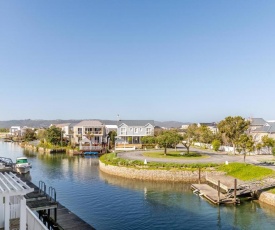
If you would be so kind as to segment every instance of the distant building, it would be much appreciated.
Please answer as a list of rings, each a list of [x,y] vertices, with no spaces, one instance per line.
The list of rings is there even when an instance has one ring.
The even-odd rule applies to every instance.
[[[198,127],[203,126],[205,126],[209,128],[214,134],[217,133],[217,129],[218,131],[217,127],[217,123],[213,122],[209,123],[198,123],[197,125]]]
[[[21,136],[21,127],[19,126],[11,126],[10,131],[10,135],[15,136]]]
[[[250,134],[252,135],[255,142],[261,142],[261,138],[266,135],[271,138],[275,139],[275,122],[268,122],[261,118],[250,118],[250,122],[251,122],[249,130]]]

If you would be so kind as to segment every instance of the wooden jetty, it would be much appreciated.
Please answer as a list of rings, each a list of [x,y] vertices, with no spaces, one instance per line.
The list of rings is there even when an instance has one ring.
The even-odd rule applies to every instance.
[[[245,182],[242,181],[227,175],[221,175],[217,176],[210,176],[212,177],[206,176],[207,184],[192,184],[191,189],[196,193],[205,198],[211,202],[218,205],[223,204],[236,204],[240,203],[239,197],[246,196],[253,197],[259,191],[270,189],[275,187],[275,178],[267,178],[262,180]]]
[[[94,228],[72,212],[58,202],[56,200],[56,196],[55,189],[49,186],[49,193],[46,192],[46,186],[44,182],[40,181],[39,183],[39,187],[35,185],[22,175],[18,174],[16,175],[29,186],[35,190],[33,192],[29,193],[25,196],[27,206],[32,210],[38,212],[40,218],[48,228],[54,229],[67,230],[79,229],[88,230],[93,230]]]
[[[226,194],[221,193],[221,192],[219,189],[217,190],[206,184],[193,184],[192,183],[191,188],[195,194],[196,193],[210,201],[212,203],[217,205],[224,204],[238,204],[240,201],[236,197],[232,199],[231,197],[227,197]]]

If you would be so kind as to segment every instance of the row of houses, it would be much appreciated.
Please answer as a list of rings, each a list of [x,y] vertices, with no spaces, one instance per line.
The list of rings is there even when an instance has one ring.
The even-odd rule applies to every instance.
[[[79,144],[84,138],[89,139],[91,143],[95,145],[109,142],[108,141],[108,134],[112,131],[117,131],[117,143],[141,144],[142,137],[146,136],[150,136],[154,135],[155,130],[162,128],[155,126],[155,122],[152,120],[121,120],[115,121],[93,120],[84,120],[78,123],[73,123],[53,124],[57,127],[61,128],[63,132],[63,137],[69,139],[72,143]],[[263,135],[267,135],[270,137],[275,139],[275,121],[267,121],[262,118],[250,118],[251,126],[250,124],[249,132],[254,138],[255,142],[260,142]],[[10,129],[10,134],[14,136],[18,136],[23,135],[28,127],[12,126]],[[217,133],[217,123],[214,122],[210,123],[197,123],[198,127],[203,125],[208,127],[213,133]],[[181,127],[183,129],[187,129],[189,124],[186,124]]]
[[[108,134],[112,131],[117,131],[117,143],[141,144],[141,138],[145,136],[154,136],[155,125],[153,120],[127,120],[111,121],[89,120],[84,120],[78,123],[55,124],[55,126],[61,128],[63,132],[63,136],[69,139],[72,143],[79,144],[84,140],[88,139],[93,145],[98,145],[103,143],[107,143],[109,138]]]

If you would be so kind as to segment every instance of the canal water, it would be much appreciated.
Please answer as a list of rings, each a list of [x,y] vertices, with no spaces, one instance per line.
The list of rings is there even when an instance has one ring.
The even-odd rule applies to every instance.
[[[69,157],[64,154],[58,155],[43,154],[26,151],[16,144],[0,142],[0,156],[8,157],[15,161],[16,157],[23,156],[27,156],[33,167],[29,176],[34,184],[38,185],[40,180],[44,181],[48,187],[52,186],[56,189],[58,201],[87,222],[97,229],[118,229],[122,230],[127,229],[240,229],[275,229],[275,208],[258,202],[251,201],[238,206],[214,206],[190,191],[190,185],[181,183],[168,183],[146,182],[135,180],[130,180],[112,176],[100,172],[98,165],[98,158],[73,157]]]

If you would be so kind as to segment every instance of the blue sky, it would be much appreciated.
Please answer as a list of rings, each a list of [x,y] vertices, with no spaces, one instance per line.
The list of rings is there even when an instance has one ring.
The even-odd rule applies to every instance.
[[[275,38],[275,1],[202,1],[186,0],[172,1],[150,0],[143,1],[101,0],[71,0],[25,1],[0,1],[0,120],[21,119],[115,119],[118,113],[122,119],[152,119],[162,121],[169,120],[197,122],[218,121],[228,116],[261,117],[267,119],[275,119]]]

